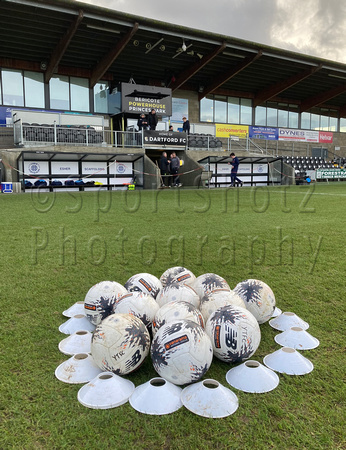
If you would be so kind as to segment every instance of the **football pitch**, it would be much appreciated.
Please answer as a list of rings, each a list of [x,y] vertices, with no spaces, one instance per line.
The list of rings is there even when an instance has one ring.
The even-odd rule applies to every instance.
[[[67,192],[0,195],[1,228],[0,245],[1,346],[0,351],[0,449],[74,449],[78,448],[119,449],[245,449],[249,448],[326,449],[345,449],[345,350],[346,182],[302,186],[188,190]],[[66,337],[57,328],[68,319],[61,313],[78,301],[82,301],[90,287],[101,281],[110,280],[123,284],[135,273],[146,272],[159,277],[167,268],[182,265],[198,276],[205,273],[215,273],[224,277],[232,289],[239,282],[249,278],[261,279],[271,287],[280,310],[293,312],[310,324],[309,333],[320,341],[320,347],[302,352],[314,365],[313,372],[302,376],[279,375],[280,382],[276,390],[263,394],[250,394],[231,388],[238,398],[240,406],[234,414],[222,419],[207,419],[194,414],[183,407],[171,415],[154,416],[138,413],[128,403],[113,409],[95,410],[84,407],[77,400],[77,394],[82,385],[65,384],[54,377],[55,368],[69,357],[59,352],[58,343]],[[261,325],[261,344],[252,359],[263,363],[263,357],[281,347],[273,339],[278,332],[265,323]],[[156,376],[149,355],[139,370],[125,377],[138,386]],[[211,378],[228,387],[225,377],[231,366],[215,358],[204,379]]]

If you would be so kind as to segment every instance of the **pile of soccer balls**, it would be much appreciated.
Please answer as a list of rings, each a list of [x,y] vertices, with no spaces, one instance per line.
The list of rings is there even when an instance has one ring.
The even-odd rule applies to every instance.
[[[93,286],[86,295],[84,302],[85,315],[96,328],[92,336],[91,353],[95,362],[102,370],[114,372],[119,375],[126,375],[139,368],[150,352],[154,368],[161,377],[177,385],[187,384],[200,380],[208,370],[212,362],[213,355],[223,361],[230,363],[240,362],[251,357],[259,347],[261,336],[259,324],[264,323],[272,317],[275,307],[275,297],[269,286],[262,281],[251,279],[241,282],[232,290],[226,281],[217,274],[209,273],[197,277],[185,267],[174,267],[165,271],[159,279],[152,274],[142,273],[133,276],[123,285],[113,281],[103,281]]]

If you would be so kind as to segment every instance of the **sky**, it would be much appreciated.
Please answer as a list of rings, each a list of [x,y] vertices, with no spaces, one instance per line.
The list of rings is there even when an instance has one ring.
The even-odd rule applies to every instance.
[[[84,3],[88,3],[107,8],[189,27],[217,33],[280,48],[339,62],[346,63],[346,0],[176,0],[172,1],[156,0],[83,0]]]

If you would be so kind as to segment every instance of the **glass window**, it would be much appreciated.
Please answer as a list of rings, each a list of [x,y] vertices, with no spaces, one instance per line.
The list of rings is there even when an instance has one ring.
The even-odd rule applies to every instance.
[[[338,121],[337,117],[330,117],[329,131],[333,131],[335,132],[337,131],[337,127]]]
[[[278,116],[277,104],[272,102],[267,102],[267,126],[273,127],[277,127],[278,123],[277,115]]]
[[[346,132],[346,118],[340,118],[340,132]]]
[[[265,126],[266,124],[266,108],[262,106],[257,106],[255,109],[255,125],[260,126]]]
[[[314,130],[318,130],[319,128],[319,123],[320,115],[312,113],[311,114],[311,129]]]
[[[50,108],[60,110],[70,110],[69,91],[69,81],[67,76],[60,75],[58,76],[53,76],[50,81],[49,85],[50,97]]]
[[[3,104],[7,105],[16,106],[24,106],[23,83],[23,78],[21,70],[4,70],[3,68],[2,73],[3,99]]]
[[[44,97],[44,84],[43,73],[24,71],[24,79],[25,101],[25,106],[28,107],[40,108],[44,108],[45,104]]]
[[[228,97],[228,123],[233,124],[239,124],[240,111],[239,102],[239,98],[233,97]]]
[[[200,120],[202,121],[213,122],[213,100],[212,96],[208,96],[203,98],[200,102]]]
[[[299,118],[299,113],[298,106],[296,105],[289,104],[289,128],[298,128]]]
[[[90,112],[89,99],[89,84],[88,79],[84,78],[70,77],[70,81],[71,103],[71,110],[76,111],[83,111]]]
[[[241,124],[250,125],[252,124],[252,103],[251,99],[240,98],[240,114],[241,112],[240,122]]]
[[[324,131],[328,131],[329,129],[329,117],[325,115],[321,115],[320,118],[320,129]]]
[[[217,123],[227,123],[227,98],[224,96],[215,95],[214,100],[214,121]]]
[[[301,128],[306,129],[310,129],[310,113],[304,112],[301,115]]]
[[[109,93],[108,86],[108,82],[100,82],[95,85],[93,90],[94,100],[94,112],[97,113],[108,113],[108,97]]]
[[[278,127],[288,127],[288,105],[286,104],[280,104],[279,102],[278,107]]]
[[[2,104],[2,94],[1,79],[1,69],[0,71],[0,104]]]

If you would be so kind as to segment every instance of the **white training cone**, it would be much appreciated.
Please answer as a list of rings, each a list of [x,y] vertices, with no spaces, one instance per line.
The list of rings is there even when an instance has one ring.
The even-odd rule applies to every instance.
[[[77,331],[82,330],[86,330],[91,332],[95,330],[95,325],[91,324],[84,314],[77,314],[69,319],[65,322],[59,326],[59,331],[65,334],[72,334]]]
[[[91,353],[91,346],[92,332],[85,330],[79,330],[69,336],[61,341],[58,346],[61,352],[67,355],[73,355],[79,353]]]
[[[80,389],[77,395],[78,401],[84,406],[94,409],[107,409],[116,407],[126,403],[133,392],[135,388],[134,384],[130,381],[123,378],[111,372],[102,372],[87,384]]]
[[[78,301],[70,307],[68,309],[64,310],[62,314],[66,317],[72,318],[74,315],[81,314],[85,315],[84,306],[84,301]]]
[[[308,350],[313,349],[319,346],[319,340],[314,337],[306,331],[299,327],[291,327],[290,329],[283,332],[279,334],[274,337],[275,342],[282,346],[289,347],[299,350]]]
[[[131,396],[129,400],[130,405],[136,410],[142,413],[153,415],[163,415],[172,413],[182,407],[181,396],[182,390],[183,389],[160,377],[156,377],[145,383],[137,387]]]
[[[74,384],[87,383],[103,371],[97,365],[90,354],[83,353],[79,354],[76,354],[66,361],[59,365],[55,371],[55,375],[59,380],[70,384]]]
[[[272,316],[273,318],[279,316],[281,313],[282,315],[282,310],[280,308],[276,307],[275,306]]]
[[[231,390],[223,386],[215,380],[211,379],[209,379],[193,384],[183,389],[181,397],[182,402],[185,407],[192,412],[203,417],[214,418],[219,418],[226,417],[234,413],[238,407],[238,398]]]
[[[284,373],[290,375],[303,375],[309,373],[313,370],[313,365],[310,360],[301,355],[298,351],[292,348],[288,347],[284,347],[264,357],[263,361],[265,365],[271,369],[276,371],[280,373]]]
[[[227,382],[233,387],[242,391],[252,393],[263,393],[268,392],[276,388],[279,383],[279,378],[277,374],[257,361],[249,360],[240,365],[229,370],[226,375]]]
[[[269,324],[271,327],[280,331],[285,331],[289,329],[294,326],[296,326],[300,327],[304,330],[306,330],[310,327],[308,323],[304,321],[294,313],[292,312],[283,312],[283,313],[269,321]]]

